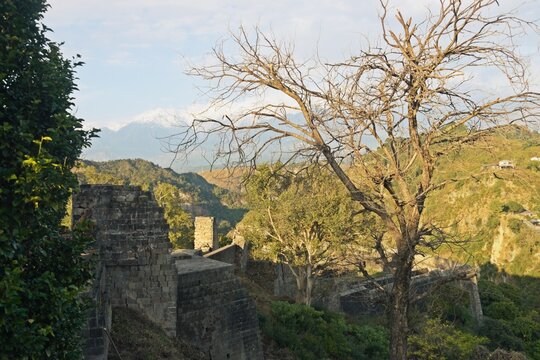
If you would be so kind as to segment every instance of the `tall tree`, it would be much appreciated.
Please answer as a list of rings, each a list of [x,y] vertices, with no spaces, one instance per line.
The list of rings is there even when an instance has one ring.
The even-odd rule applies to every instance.
[[[355,218],[358,206],[348,197],[344,188],[323,169],[311,168],[308,172],[292,173],[285,170],[278,164],[274,166],[261,166],[247,181],[246,188],[250,211],[244,218],[241,225],[241,234],[253,244],[255,253],[260,257],[287,265],[296,280],[297,290],[297,301],[311,306],[313,288],[318,276],[338,265],[345,244],[353,241],[358,234],[359,223]]]
[[[71,115],[72,93],[76,90],[74,69],[79,63],[64,59],[57,44],[47,39],[47,27],[40,23],[47,8],[45,0],[7,1],[0,2],[0,241],[0,358],[42,358],[71,359],[80,357],[80,328],[84,321],[84,305],[79,295],[89,279],[89,273],[81,257],[85,242],[79,234],[69,235],[61,231],[60,222],[65,213],[65,206],[71,191],[77,184],[75,176],[70,171],[84,146],[88,145],[89,138],[93,133],[82,130],[81,120]]]
[[[193,248],[194,227],[193,220],[190,215],[180,205],[190,200],[186,196],[180,189],[173,185],[168,183],[159,182],[154,186],[153,191],[154,196],[159,205],[164,209],[164,216],[169,226],[169,239],[173,245],[174,248],[182,248],[186,249]]]
[[[436,248],[442,239],[440,230],[424,216],[424,203],[434,190],[443,186],[451,179],[433,182],[439,158],[478,138],[504,123],[529,121],[538,109],[540,95],[527,87],[525,66],[516,49],[515,38],[528,29],[530,24],[510,14],[497,14],[498,0],[440,0],[424,19],[414,21],[396,10],[393,22],[388,19],[389,9],[387,1],[381,1],[381,38],[377,46],[367,48],[337,64],[326,64],[317,60],[297,61],[293,53],[294,47],[277,41],[258,30],[251,36],[243,29],[231,38],[238,52],[228,56],[220,45],[213,52],[218,63],[191,69],[191,73],[209,82],[213,100],[210,106],[214,111],[240,99],[261,95],[262,104],[253,101],[247,110],[221,118],[203,117],[194,120],[190,128],[175,138],[179,149],[195,145],[216,132],[222,135],[222,148],[218,155],[228,160],[231,167],[236,163],[254,163],[272,143],[290,144],[281,157],[307,156],[326,163],[349,191],[350,197],[379,218],[385,227],[387,242],[379,242],[377,249],[382,262],[393,272],[394,280],[389,296],[389,311],[392,359],[406,359],[410,283],[414,257],[421,246]],[[480,74],[493,78],[502,73],[496,96],[483,78],[479,80]],[[354,166],[354,171],[346,171],[344,164]]]

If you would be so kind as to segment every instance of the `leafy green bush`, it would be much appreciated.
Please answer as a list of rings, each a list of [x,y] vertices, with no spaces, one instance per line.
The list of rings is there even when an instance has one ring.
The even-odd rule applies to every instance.
[[[516,234],[520,233],[522,226],[522,221],[518,219],[510,219],[508,223],[508,227],[510,228],[512,232]]]
[[[503,212],[512,213],[518,213],[522,212],[526,210],[521,204],[515,201],[510,201],[505,204],[503,204],[501,209]]]
[[[389,341],[387,332],[383,328],[377,327],[353,325],[346,322],[343,316],[329,312],[316,310],[311,307],[299,304],[290,304],[286,302],[273,302],[271,312],[271,317],[261,319],[262,329],[265,334],[275,340],[280,347],[286,347],[292,350],[300,359],[312,360],[325,359],[353,359],[366,360],[387,359]]]
[[[499,213],[494,213],[490,214],[486,223],[486,226],[487,228],[492,230],[497,228],[500,224],[500,218]]]
[[[491,281],[481,279],[478,284],[482,306],[486,307],[495,302],[508,301],[516,302],[519,298],[519,290],[512,285],[508,284],[497,284]]]
[[[408,358],[412,360],[459,360],[469,358],[477,346],[488,342],[488,339],[481,337],[462,331],[447,323],[442,322],[437,319],[428,319],[424,325],[420,333],[409,336],[409,345]]]
[[[490,339],[488,344],[491,349],[500,348],[518,351],[523,351],[525,346],[523,340],[516,336],[512,330],[511,325],[507,321],[488,318],[486,317],[483,321],[482,325],[479,330],[479,333],[484,336]]]
[[[60,227],[67,201],[77,182],[71,170],[83,147],[89,145],[89,139],[93,134],[82,129],[82,120],[71,115],[72,93],[76,90],[74,68],[78,64],[63,58],[58,44],[47,40],[48,29],[40,23],[47,7],[46,0],[27,0],[23,1],[1,1],[0,6],[0,120],[0,341],[0,359],[76,359],[81,356],[80,341],[81,327],[84,322],[85,305],[80,296],[90,276],[87,265],[80,256],[89,238],[80,230],[71,235]]]
[[[484,308],[484,313],[485,315],[495,319],[510,320],[514,320],[519,314],[519,309],[512,301],[504,300],[505,301],[494,302],[490,304]]]
[[[527,164],[526,168],[530,170],[536,171],[540,171],[540,161],[531,161]]]
[[[490,339],[488,345],[492,350],[499,348],[516,351],[523,351],[532,359],[540,359],[540,316],[534,307],[538,304],[539,294],[534,290],[538,285],[538,279],[521,279],[514,280],[519,286],[508,282],[498,284],[484,279],[479,281],[479,290],[485,317],[482,325],[478,333]]]

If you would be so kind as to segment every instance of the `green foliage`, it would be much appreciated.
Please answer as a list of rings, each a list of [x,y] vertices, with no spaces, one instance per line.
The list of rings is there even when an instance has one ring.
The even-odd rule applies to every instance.
[[[512,213],[519,213],[525,211],[525,208],[519,203],[515,201],[510,201],[504,204],[503,204],[501,209],[503,212]]]
[[[496,302],[506,302],[519,303],[520,294],[520,290],[515,286],[511,284],[507,283],[502,283],[498,284],[492,281],[481,279],[478,284],[480,293],[481,302],[484,308]]]
[[[455,325],[470,329],[474,327],[474,320],[470,312],[470,300],[468,292],[455,284],[451,283],[443,286],[437,291],[432,294],[425,300],[426,306],[426,313],[432,318],[437,318]]]
[[[430,319],[426,321],[419,334],[409,336],[409,345],[408,358],[412,360],[459,360],[469,358],[477,346],[486,343],[488,340],[460,330],[449,324],[436,319]]]
[[[524,351],[531,359],[540,359],[538,339],[540,339],[540,318],[537,308],[540,303],[540,297],[538,291],[538,280],[534,278],[524,278],[498,283],[484,279],[479,282],[479,287],[482,305],[486,316],[478,333],[490,339],[488,344],[491,349],[500,348],[517,351]],[[497,276],[491,272],[490,277],[497,280]]]
[[[508,226],[514,234],[519,234],[522,228],[523,222],[523,221],[519,219],[511,218],[508,222]]]
[[[485,307],[484,310],[485,315],[495,319],[511,320],[515,318],[519,314],[519,310],[517,306],[512,302],[507,300],[500,301],[494,302]]]
[[[218,230],[218,236],[222,238],[241,220],[246,210],[240,207],[238,199],[228,190],[219,188],[209,183],[200,175],[193,173],[178,174],[171,169],[165,169],[148,161],[140,159],[128,159],[103,162],[84,161],[79,163],[76,172],[80,183],[100,184],[135,185],[147,190],[154,191],[161,184],[167,184],[176,188],[176,191],[169,187],[169,193],[174,192],[174,196],[168,197],[161,203],[163,207],[166,201],[169,210],[165,209],[165,216],[171,227],[171,222],[178,222],[173,227],[178,228],[178,234],[172,234],[175,242],[179,239],[184,239],[175,246],[190,247],[183,234],[190,234],[190,230],[185,217],[179,213],[181,204],[193,204],[203,209],[209,214],[217,218],[219,224],[225,220]],[[176,220],[168,219],[168,214],[173,214]],[[173,200],[178,203],[172,204],[167,200]]]
[[[48,29],[40,23],[47,6],[44,0],[12,1],[1,1],[0,10],[0,118],[0,354],[0,359],[33,358],[73,359],[80,357],[80,328],[84,321],[84,303],[79,296],[91,275],[80,256],[88,240],[86,232],[80,229],[71,234],[63,231],[60,226],[71,191],[78,183],[70,170],[93,133],[82,130],[81,120],[68,113],[72,105],[72,92],[76,90],[74,68],[78,64],[63,58],[58,44],[49,41],[46,36]]]
[[[517,351],[524,351],[524,345],[523,340],[518,337],[513,333],[511,325],[506,321],[488,318],[485,318],[479,331],[481,335],[489,338],[489,347],[492,349],[496,348],[511,349]]]
[[[347,323],[344,318],[340,315],[314,309],[308,306],[283,302],[273,302],[270,317],[262,319],[262,329],[265,334],[275,340],[280,347],[286,347],[292,350],[301,360],[336,359],[357,359],[368,360],[387,359],[389,342],[387,333],[383,328],[371,326],[361,326]]]
[[[499,227],[500,225],[500,217],[499,213],[494,213],[490,214],[486,223],[486,227],[491,230],[493,230]]]
[[[331,267],[340,255],[345,244],[351,244],[359,238],[360,224],[354,216],[358,206],[350,199],[342,185],[339,184],[323,169],[313,167],[302,173],[293,173],[281,168],[280,163],[272,166],[264,166],[251,176],[246,185],[248,202],[251,209],[242,222],[242,235],[253,242],[253,248],[255,256],[276,262],[283,262],[298,269],[296,276],[298,287],[298,300],[310,305],[310,282],[312,275],[317,275]]]
[[[425,220],[434,222],[459,239],[470,240],[462,246],[450,248],[441,247],[437,249],[437,256],[451,258],[459,262],[464,262],[481,264],[490,260],[491,248],[497,238],[505,236],[501,251],[492,253],[498,255],[497,262],[510,274],[540,276],[540,263],[529,260],[531,255],[540,251],[540,244],[537,240],[538,234],[525,225],[518,230],[517,222],[510,220],[518,213],[526,209],[534,212],[540,208],[540,172],[525,168],[525,164],[534,156],[539,156],[540,133],[523,127],[509,126],[498,130],[478,142],[465,145],[458,152],[446,154],[438,160],[437,167],[434,174],[436,183],[451,179],[456,181],[435,191],[426,201]],[[496,168],[497,162],[503,159],[512,159],[518,166],[512,173]],[[518,233],[518,236],[507,236],[509,232]]]
[[[532,170],[538,172],[540,172],[540,161],[530,161],[526,166],[527,169]]]
[[[228,233],[232,227],[229,221],[225,220],[221,220],[218,225],[217,231],[218,235],[219,246],[222,247],[226,246],[231,244],[233,239],[232,239],[228,236],[227,235]]]
[[[172,243],[174,248],[181,248],[188,249],[193,247],[194,225],[190,215],[185,211],[181,207],[183,195],[179,189],[173,185],[166,183],[158,183],[153,190],[154,196],[159,205],[164,209],[164,216],[169,226],[169,238]]]
[[[248,202],[251,209],[243,222],[246,238],[253,239],[255,251],[261,256],[277,262],[285,257],[292,266],[303,266],[307,264],[309,252],[323,252],[330,255],[330,251],[324,250],[333,247],[337,250],[341,244],[352,241],[355,236],[354,229],[358,225],[353,218],[355,205],[346,194],[343,188],[321,169],[313,169],[311,173],[293,174],[277,170],[279,164],[274,167],[267,166],[261,167],[249,180],[246,186]],[[319,257],[315,262],[325,260]]]

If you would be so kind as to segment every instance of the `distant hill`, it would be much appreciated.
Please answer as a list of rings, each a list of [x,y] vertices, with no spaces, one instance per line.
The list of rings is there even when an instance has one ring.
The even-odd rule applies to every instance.
[[[532,157],[540,157],[540,133],[521,127],[511,126],[502,129],[483,139],[472,144],[464,146],[461,150],[440,159],[435,176],[436,181],[449,180],[448,185],[430,195],[426,204],[425,219],[434,223],[454,236],[459,244],[451,249],[443,248],[437,249],[439,254],[466,262],[480,265],[490,261],[511,274],[540,276],[540,226],[532,225],[531,220],[540,219],[540,161],[531,161]],[[230,189],[237,189],[244,174],[240,171],[230,176],[226,170],[213,170],[199,173],[209,182]],[[515,169],[501,169],[497,166],[500,160],[509,160],[515,165]]]
[[[196,171],[207,169],[210,167],[208,159],[209,155],[205,153],[212,149],[217,141],[210,140],[203,148],[195,149],[185,160],[180,155],[173,164],[174,154],[170,152],[167,145],[168,137],[178,133],[179,129],[175,127],[168,127],[155,123],[132,123],[117,130],[113,130],[106,128],[102,128],[99,134],[99,138],[93,139],[91,147],[83,152],[82,159],[93,161],[102,161],[117,160],[131,158],[142,158],[157,164],[163,167],[171,167],[179,172]]]
[[[165,126],[155,122],[146,122],[144,123],[131,123],[117,130],[103,128],[98,135],[99,137],[92,140],[91,147],[83,151],[82,159],[93,161],[104,161],[139,158],[147,160],[164,167],[170,167],[179,172],[197,172],[210,169],[214,156],[221,144],[221,133],[208,134],[204,138],[204,143],[197,147],[192,148],[188,153],[179,152],[176,157],[172,151],[180,140],[177,136],[181,131],[180,127]],[[263,161],[270,161],[278,158],[281,151],[293,146],[294,141],[285,139],[279,144],[270,145],[262,156]],[[219,162],[213,166],[223,167],[223,162]],[[265,137],[261,137],[259,141],[264,141]]]
[[[242,181],[247,174],[248,170],[244,168],[237,168],[233,170],[225,169],[220,169],[204,170],[197,173],[204,178],[208,183],[215,185],[221,188],[227,189],[234,192],[243,192]]]
[[[426,220],[432,219],[438,225],[456,236],[456,241],[466,240],[467,242],[452,249],[442,248],[438,252],[450,257],[456,257],[463,261],[480,264],[490,261],[511,274],[540,276],[540,226],[532,225],[531,220],[540,218],[540,161],[531,161],[531,157],[540,156],[540,134],[520,127],[508,127],[474,144],[466,147],[458,152],[442,158],[435,176],[437,180],[452,179],[449,185],[433,193],[426,203]],[[496,165],[502,160],[510,160],[516,165],[514,169],[501,169]]]
[[[232,192],[209,183],[202,177],[195,173],[187,173],[179,174],[171,169],[163,168],[149,161],[138,159],[124,159],[103,162],[83,160],[75,170],[80,182],[94,184],[99,183],[137,185],[146,190],[151,190],[159,183],[167,183],[175,186],[184,194],[185,204],[184,208],[194,216],[204,215],[213,216],[220,220],[225,220],[232,226],[240,220],[246,211],[238,206],[238,196]]]

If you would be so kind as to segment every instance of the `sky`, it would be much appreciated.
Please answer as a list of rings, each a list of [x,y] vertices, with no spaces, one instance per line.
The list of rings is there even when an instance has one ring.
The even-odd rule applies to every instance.
[[[85,120],[86,127],[118,129],[132,122],[156,122],[171,126],[180,121],[189,121],[193,113],[204,107],[208,100],[198,89],[202,84],[196,79],[184,74],[191,64],[199,65],[210,62],[210,52],[217,43],[226,39],[241,26],[251,30],[256,26],[267,32],[272,32],[277,39],[293,42],[298,58],[308,58],[317,52],[323,59],[332,60],[344,59],[361,48],[367,38],[376,39],[380,28],[377,16],[380,8],[377,0],[279,0],[265,1],[243,0],[49,0],[50,7],[43,22],[54,31],[49,36],[52,40],[63,43],[64,54],[68,57],[80,54],[85,64],[77,70],[79,91],[75,95],[75,114]],[[530,58],[532,79],[535,86],[540,83],[540,35],[534,34],[521,40],[521,52]],[[540,19],[540,0],[500,0],[502,9],[519,8],[517,14],[531,20]],[[425,15],[427,8],[439,2],[433,0],[395,0],[392,6],[398,5],[406,15],[416,17]]]

